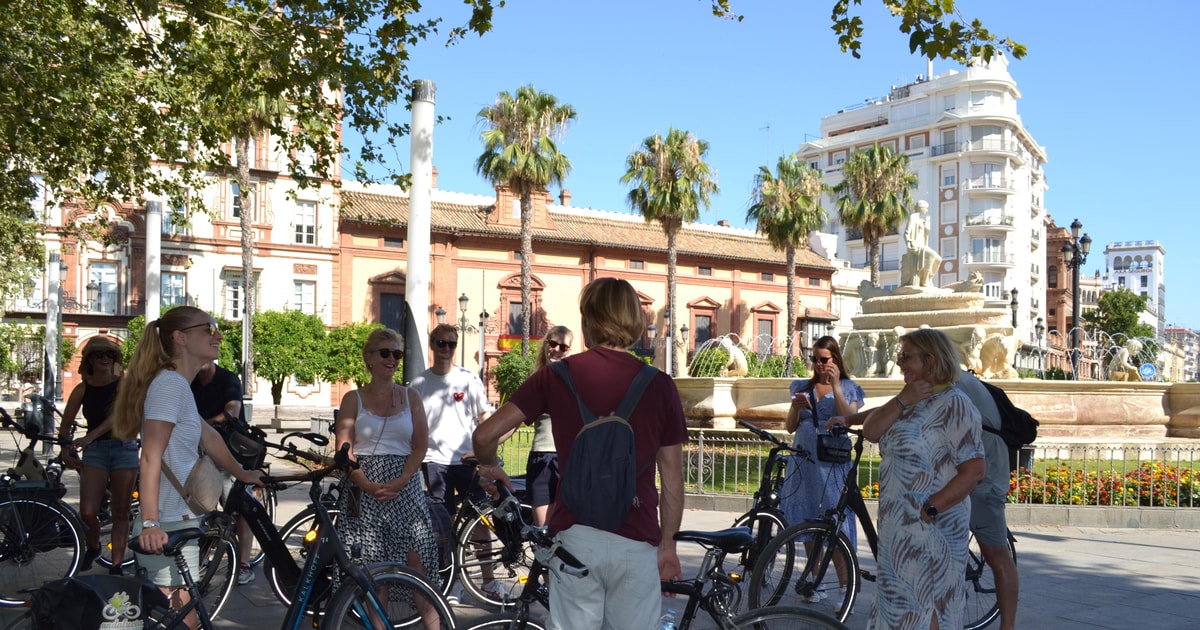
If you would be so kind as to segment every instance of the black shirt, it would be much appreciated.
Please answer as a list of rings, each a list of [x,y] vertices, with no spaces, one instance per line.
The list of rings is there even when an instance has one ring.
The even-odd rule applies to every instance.
[[[242,388],[240,380],[236,374],[217,365],[216,372],[210,382],[206,385],[201,384],[199,375],[191,384],[191,388],[197,409],[201,417],[206,421],[221,414],[229,401],[242,401]],[[238,424],[245,425],[244,405],[238,413]],[[221,424],[217,424],[216,428],[221,429]]]

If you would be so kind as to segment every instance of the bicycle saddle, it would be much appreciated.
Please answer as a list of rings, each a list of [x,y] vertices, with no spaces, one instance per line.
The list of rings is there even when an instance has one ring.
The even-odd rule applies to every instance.
[[[712,532],[696,531],[680,531],[675,534],[674,541],[693,542],[706,546],[716,546],[728,553],[735,553],[743,551],[749,546],[753,539],[749,527],[736,527]]]
[[[199,528],[190,528],[172,532],[168,532],[168,540],[163,548],[162,555],[170,556],[174,556],[178,554],[182,546],[189,541],[200,538],[205,535],[204,530]],[[129,540],[129,547],[138,553],[146,554],[147,552],[143,550],[140,544],[140,538],[134,537]]]

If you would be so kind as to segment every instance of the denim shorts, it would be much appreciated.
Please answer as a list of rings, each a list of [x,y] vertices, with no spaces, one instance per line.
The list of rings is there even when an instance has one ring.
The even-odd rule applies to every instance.
[[[93,442],[83,449],[82,465],[108,471],[134,469],[139,468],[139,445],[137,440],[102,439]]]

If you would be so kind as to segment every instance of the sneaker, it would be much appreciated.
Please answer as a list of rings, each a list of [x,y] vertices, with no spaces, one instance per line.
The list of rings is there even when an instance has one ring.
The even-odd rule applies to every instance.
[[[464,589],[463,584],[459,583],[454,585],[449,594],[447,595],[446,600],[449,605],[456,606],[461,605],[461,601],[464,595]]]
[[[501,601],[506,601],[514,599],[505,586],[494,578],[483,586],[483,592],[490,598]]]
[[[239,586],[248,584],[254,581],[255,575],[252,567],[247,564],[242,564],[237,576],[237,583]]]
[[[822,601],[826,599],[826,593],[822,590],[816,590],[810,595],[806,595],[801,597],[801,601],[807,603],[817,603]]]
[[[101,553],[101,548],[99,547],[87,549],[79,564],[77,572],[83,572],[91,569],[96,559],[98,559]]]
[[[124,576],[123,568],[121,563],[115,563],[109,567],[108,574],[114,576]]]

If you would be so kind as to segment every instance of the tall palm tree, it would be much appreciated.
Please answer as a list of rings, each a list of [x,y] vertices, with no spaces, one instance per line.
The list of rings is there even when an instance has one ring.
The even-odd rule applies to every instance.
[[[795,285],[795,261],[797,248],[806,247],[810,232],[819,229],[827,219],[827,211],[820,205],[822,195],[826,188],[822,182],[820,172],[810,167],[793,154],[780,157],[774,174],[767,166],[761,166],[755,178],[751,204],[747,213],[747,221],[756,221],[757,231],[765,236],[775,249],[784,251],[786,256],[787,300],[787,338],[785,368],[788,377],[792,374],[792,342],[795,338],[796,308]]]
[[[576,110],[569,104],[560,104],[553,95],[539,91],[531,84],[517,88],[515,95],[502,91],[493,105],[481,109],[476,118],[487,128],[481,135],[485,150],[476,161],[476,171],[495,185],[506,184],[520,200],[521,220],[522,355],[528,355],[532,315],[531,301],[532,219],[532,193],[545,190],[551,183],[562,184],[571,168],[569,159],[560,151],[555,141],[563,135],[569,123],[577,118]]]
[[[630,206],[641,213],[647,222],[659,221],[667,237],[668,271],[668,307],[671,320],[667,322],[668,329],[672,328],[676,312],[676,288],[677,236],[684,223],[697,220],[701,207],[708,208],[711,194],[719,192],[715,171],[704,161],[710,145],[688,132],[671,127],[665,138],[658,134],[647,137],[640,148],[629,155],[626,162],[626,172],[619,181],[634,185],[627,197]],[[677,366],[672,360],[670,376],[676,376]],[[673,356],[674,348],[669,346],[666,351]],[[671,339],[669,329],[665,338]]]
[[[840,219],[843,225],[859,229],[867,246],[871,284],[879,286],[879,259],[880,237],[897,229],[912,201],[910,189],[917,184],[917,176],[907,170],[908,158],[889,147],[876,144],[867,150],[856,150],[842,166],[843,181],[833,187]]]

